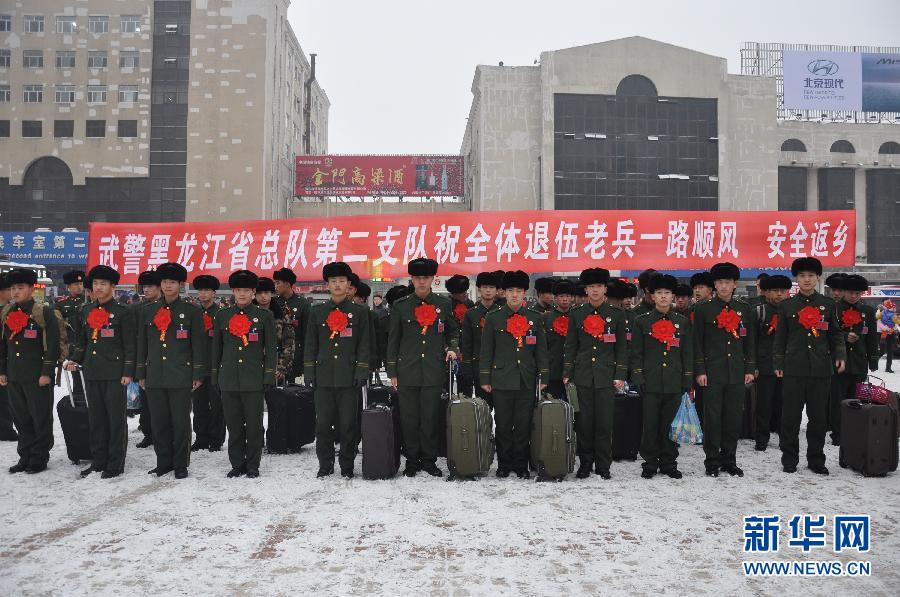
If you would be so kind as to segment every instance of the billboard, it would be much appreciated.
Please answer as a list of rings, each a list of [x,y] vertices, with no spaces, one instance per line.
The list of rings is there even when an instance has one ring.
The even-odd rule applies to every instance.
[[[363,278],[407,278],[407,263],[418,257],[431,257],[440,263],[439,275],[474,275],[482,271],[521,269],[528,272],[571,272],[598,266],[614,270],[707,268],[720,261],[731,261],[742,267],[788,267],[796,257],[814,256],[830,267],[852,266],[855,261],[855,211],[785,212],[676,212],[649,211],[548,211],[454,212],[407,215],[356,216],[281,220],[168,223],[91,223],[89,265],[106,264],[120,271],[123,283],[134,283],[140,272],[174,260],[184,265],[193,276],[203,273],[226,279],[230,272],[245,268],[264,274],[285,266],[295,271],[301,280],[320,280],[323,264],[344,260]]]
[[[9,256],[9,260],[27,263],[45,265],[60,265],[84,263],[87,259],[88,237],[88,232],[26,232],[0,232],[0,254]]]
[[[457,197],[463,196],[463,156],[413,155],[327,155],[323,156],[296,156],[295,195],[299,197],[310,196],[390,196]]]
[[[785,107],[790,109],[883,112],[900,112],[900,54],[799,51],[783,51],[784,100]]]

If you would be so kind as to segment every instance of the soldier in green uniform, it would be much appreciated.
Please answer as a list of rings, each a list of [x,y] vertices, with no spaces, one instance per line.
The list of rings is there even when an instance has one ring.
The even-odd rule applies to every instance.
[[[0,441],[18,441],[18,435],[14,427],[7,388],[4,386],[0,386]],[[6,274],[0,272],[0,310],[10,303],[10,284],[7,279]]]
[[[276,289],[273,280],[266,277],[259,277],[253,302],[262,308],[271,312],[273,316],[276,342],[277,357],[276,366],[276,384],[283,384],[291,381],[291,371],[295,370],[294,363],[294,350],[296,346],[295,329],[291,324],[290,316],[272,299]]]
[[[669,437],[670,426],[679,408],[681,395],[691,389],[693,384],[693,348],[689,318],[673,310],[672,303],[678,284],[674,276],[658,274],[648,281],[648,290],[653,296],[655,307],[653,311],[636,317],[630,353],[631,382],[638,386],[643,399],[643,429],[640,447],[640,453],[643,460],[642,477],[650,480],[658,471],[671,478],[680,479],[683,475],[677,468],[678,446]]]
[[[192,392],[200,388],[208,372],[206,334],[201,309],[182,299],[180,294],[187,277],[186,269],[178,263],[166,263],[157,267],[163,299],[147,305],[141,310],[142,320],[138,335],[136,376],[146,391],[152,416],[154,446],[158,465],[148,473],[162,476],[174,470],[176,479],[187,478],[190,458]]]
[[[623,390],[627,373],[627,344],[623,312],[605,301],[609,272],[601,268],[591,268],[581,272],[579,279],[586,289],[588,302],[571,311],[569,327],[564,350],[563,383],[574,382],[578,394],[579,412],[577,437],[580,465],[576,474],[577,478],[587,478],[595,464],[595,473],[607,480],[611,478],[610,467],[612,460],[612,432],[615,390]]]
[[[673,309],[678,313],[688,318],[690,313],[691,300],[693,292],[691,288],[688,284],[677,284],[675,291],[675,302],[673,305]]]
[[[194,392],[192,397],[193,409],[193,425],[195,440],[191,447],[191,451],[206,449],[211,452],[220,451],[225,440],[226,430],[220,390],[212,383],[211,375],[203,378],[203,385]],[[191,284],[197,292],[199,305],[202,310],[204,332],[202,338],[206,345],[207,355],[204,362],[211,362],[212,341],[214,336],[214,319],[220,308],[215,299],[216,292],[220,287],[220,281],[214,276],[205,274],[196,276]]]
[[[273,313],[252,302],[258,282],[257,275],[245,269],[231,273],[228,281],[236,304],[219,310],[214,318],[212,349],[212,383],[220,389],[224,414],[228,432],[228,454],[231,470],[226,474],[229,479],[246,474],[247,478],[257,478],[264,444],[263,417],[265,390],[276,383],[277,344]]]
[[[834,301],[815,291],[822,272],[822,263],[816,258],[805,257],[794,260],[791,270],[799,289],[798,294],[781,302],[780,311],[785,323],[776,329],[773,352],[775,374],[783,379],[783,414],[780,444],[784,473],[795,473],[799,460],[799,433],[804,405],[808,416],[807,433],[807,467],[816,474],[827,475],[829,471],[825,465],[824,443],[827,426],[830,380],[834,370],[843,374],[846,364],[845,338],[837,319]]]
[[[584,285],[580,283],[576,284],[575,306],[581,306],[587,302],[587,294]]]
[[[467,310],[474,306],[474,302],[469,298],[468,293],[470,286],[470,281],[468,277],[459,274],[449,277],[445,282],[445,288],[450,296],[452,312],[457,321],[458,327],[460,331]]]
[[[633,310],[625,305],[626,300],[636,297],[637,289],[634,285],[627,282],[621,279],[611,279],[607,285],[607,289],[606,302],[611,306],[621,310],[625,327],[626,343],[626,354],[630,349],[631,343],[633,336],[633,324],[636,317]],[[630,370],[627,377],[630,379]]]
[[[505,296],[505,292],[502,288],[498,287],[497,294],[495,301],[498,306],[505,304],[506,300]],[[493,272],[495,278],[499,281],[498,283],[502,284],[502,280],[505,273],[503,270],[497,270]]]
[[[844,372],[834,375],[831,384],[831,392],[829,408],[829,423],[833,444],[839,446],[841,441],[841,401],[854,398],[856,384],[865,381],[869,371],[877,371],[879,355],[879,334],[876,329],[876,317],[874,308],[860,301],[861,295],[869,289],[869,282],[861,275],[851,274],[841,280],[842,298],[837,302],[836,319],[846,340],[846,366]]]
[[[782,404],[782,380],[775,375],[773,356],[775,333],[779,325],[783,325],[783,318],[778,312],[780,303],[788,296],[792,285],[790,279],[782,275],[772,275],[760,280],[760,287],[765,301],[755,306],[757,339],[756,343],[757,353],[756,385],[757,391],[755,433],[755,450],[766,451],[772,430],[778,432],[779,428],[773,428],[773,422],[780,424]]]
[[[392,310],[387,352],[386,370],[394,388],[398,390],[402,433],[406,446],[406,476],[414,477],[420,469],[437,478],[444,474],[436,465],[438,450],[439,425],[438,408],[445,408],[441,401],[442,386],[447,378],[447,361],[455,360],[458,347],[458,332],[450,301],[433,293],[431,289],[439,265],[433,259],[419,258],[408,262],[408,271],[414,286],[414,293],[396,301]]]
[[[407,286],[396,285],[386,292],[384,298],[387,308],[376,313],[376,317],[374,331],[376,337],[377,359],[379,366],[383,366],[386,360],[388,335],[390,326],[390,313],[396,300],[410,293],[411,289]]]
[[[86,287],[85,272],[80,270],[74,270],[65,273],[62,278],[69,294],[63,297],[58,297],[54,307],[59,310],[69,329],[73,329],[81,308],[89,302],[86,291]],[[83,402],[85,393],[80,376],[76,376],[72,379],[75,402]],[[75,351],[74,341],[74,335],[70,334],[69,341],[69,355]]]
[[[514,471],[519,478],[529,479],[529,443],[535,399],[535,386],[541,378],[540,390],[545,389],[550,376],[545,333],[541,314],[525,306],[525,295],[529,286],[529,275],[522,271],[506,271],[502,284],[507,298],[506,304],[486,314],[479,359],[479,380],[484,391],[494,395],[495,427],[498,461],[497,477],[504,478]]]
[[[754,308],[759,305],[765,302],[765,297],[763,292],[762,283],[770,275],[764,272],[758,274],[756,281],[757,292],[755,296],[748,298],[747,302]]]
[[[638,277],[638,282],[642,295],[641,302],[632,309],[634,317],[652,311],[654,307],[652,300],[652,295],[649,293],[648,288],[649,281],[656,272],[657,271],[651,268],[643,271]]]
[[[53,310],[48,306],[35,302],[33,295],[38,276],[32,269],[14,268],[7,273],[6,280],[10,285],[12,304],[7,304],[0,312],[0,387],[6,387],[18,436],[17,450],[20,461],[8,469],[10,473],[26,472],[39,473],[46,470],[50,450],[54,444],[53,427],[53,396],[52,377],[60,355],[60,334]]]
[[[94,301],[83,307],[73,320],[73,343],[76,348],[64,366],[70,373],[82,368],[87,387],[92,465],[81,472],[82,478],[99,471],[104,479],[117,477],[124,471],[127,443],[127,417],[124,387],[133,381],[136,359],[136,328],[134,312],[114,300],[114,290],[120,279],[119,272],[103,265],[92,268],[89,275],[92,285]]]
[[[541,314],[546,313],[553,309],[554,299],[553,289],[556,279],[552,277],[542,277],[535,280],[536,301],[533,309]]]
[[[354,465],[360,434],[358,411],[358,397],[369,376],[371,322],[367,308],[347,298],[352,270],[345,262],[333,262],[323,266],[323,278],[328,285],[330,299],[311,308],[305,343],[307,347],[304,378],[307,384],[315,389],[316,429],[316,451],[319,462],[318,479],[334,474],[334,446],[336,431],[340,439],[339,462],[342,476],[349,479],[354,476]]]
[[[563,382],[563,364],[565,343],[569,328],[570,314],[576,291],[575,284],[570,280],[563,278],[556,281],[553,287],[552,292],[555,298],[555,305],[542,316],[547,339],[549,374],[547,391],[556,399],[568,401],[565,386]]]
[[[742,422],[746,385],[753,382],[756,368],[755,331],[755,313],[748,303],[734,297],[734,291],[740,276],[740,270],[735,264],[725,262],[714,265],[709,272],[716,289],[714,298],[697,305],[694,312],[693,331],[695,342],[695,368],[696,380],[703,390],[705,467],[707,476],[717,477],[720,470],[739,477],[743,477],[743,470],[736,465],[736,450]]]
[[[295,347],[293,353],[294,357],[292,370],[287,373],[288,382],[293,382],[303,373],[304,351],[303,343],[305,339],[307,323],[311,304],[308,299],[294,292],[294,286],[297,280],[296,275],[293,271],[287,268],[282,268],[273,273],[276,295],[275,299],[284,312],[294,330]]]
[[[138,283],[143,296],[140,302],[136,303],[131,307],[135,314],[135,321],[139,332],[144,324],[143,315],[145,307],[161,299],[162,295],[160,287],[160,280],[157,272],[148,270],[141,273],[138,278]],[[142,401],[139,420],[139,429],[143,434],[143,439],[135,445],[138,449],[153,446],[152,419],[149,402],[145,394]]]
[[[502,283],[502,278],[498,278],[495,272],[480,272],[476,278],[476,285],[479,295],[479,302],[467,311],[463,320],[461,333],[460,356],[461,361],[458,384],[461,392],[466,395],[471,395],[473,388],[478,396],[484,399],[493,409],[493,398],[491,393],[484,391],[479,382],[478,373],[478,366],[480,357],[482,333],[486,314],[499,306],[496,304],[497,292]]]
[[[365,308],[370,322],[370,331],[369,335],[370,343],[370,373],[375,373],[380,369],[382,361],[378,358],[378,340],[375,332],[377,325],[377,317],[375,311],[368,306],[368,301],[371,295],[371,287],[364,282],[358,281],[356,289],[356,293],[352,300],[355,303]]]
[[[825,285],[829,288],[830,296],[836,303],[842,299],[845,291],[844,282],[849,275],[845,273],[839,272],[828,276],[825,281]]]
[[[694,314],[697,307],[700,303],[711,299],[715,288],[714,283],[710,276],[709,272],[703,271],[692,275],[689,283],[693,292],[693,302],[687,315],[693,326],[694,321]],[[700,421],[702,425],[704,411],[703,394],[704,388],[695,382],[694,387],[694,403]]]

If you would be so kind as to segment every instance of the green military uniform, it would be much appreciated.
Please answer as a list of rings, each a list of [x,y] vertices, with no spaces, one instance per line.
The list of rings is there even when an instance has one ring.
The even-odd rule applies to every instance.
[[[379,356],[378,338],[376,332],[378,324],[378,317],[376,313],[373,309],[364,306],[368,312],[369,324],[369,342],[370,346],[369,357],[370,373],[375,373],[382,367],[382,361]]]
[[[334,452],[335,432],[340,439],[339,464],[343,473],[352,473],[360,435],[358,411],[359,388],[366,384],[369,374],[372,328],[369,308],[346,299],[337,303],[330,299],[311,308],[306,340],[306,360],[304,364],[304,380],[315,388],[316,428],[316,450],[321,472],[331,473],[334,468]],[[346,317],[346,328],[333,330],[328,323],[332,311],[341,311]]]
[[[690,390],[693,384],[693,345],[690,322],[686,317],[672,309],[665,314],[655,309],[636,318],[629,355],[632,384],[642,387],[643,405],[643,429],[639,453],[644,461],[642,466],[645,471],[669,473],[677,469],[678,446],[669,439],[670,426],[679,408],[681,395]],[[671,341],[663,342],[653,336],[654,324],[662,320],[669,320],[675,328]]]
[[[149,399],[147,398],[145,389],[142,391],[143,397],[141,405],[139,419],[139,427],[144,437],[137,447],[148,447],[153,444],[152,421],[152,415],[150,411]],[[156,302],[144,299],[139,302],[134,304],[129,307],[134,314],[134,319],[138,334],[144,324],[144,310],[147,306]],[[137,367],[135,372],[137,376]]]
[[[695,305],[693,325],[693,335],[695,342],[695,375],[707,375],[707,386],[703,388],[703,420],[705,461],[706,471],[716,475],[719,468],[736,467],[736,450],[742,422],[745,393],[745,375],[755,373],[756,364],[755,345],[755,312],[745,301],[735,298],[727,302],[715,296],[709,300]],[[724,311],[732,311],[737,318],[737,325],[733,332],[718,326],[716,318]]]
[[[111,299],[103,304],[95,301],[86,305],[73,320],[74,325],[73,334],[76,348],[70,359],[82,366],[86,385],[91,437],[92,470],[120,474],[124,471],[128,435],[126,403],[122,378],[134,378],[136,365],[136,342],[137,330],[134,312]],[[94,311],[107,313],[107,324],[95,330],[90,324]]]
[[[450,300],[430,292],[425,298],[413,294],[399,299],[393,304],[388,341],[386,367],[389,378],[397,378],[402,432],[406,448],[407,464],[415,470],[435,465],[438,453],[439,422],[438,409],[445,407],[441,402],[441,389],[449,374],[445,360],[446,350],[458,351],[458,336],[456,319],[453,315]],[[434,308],[436,317],[434,322],[424,327],[417,321],[416,308],[426,305]]]
[[[779,313],[779,306],[766,301],[754,307],[757,321],[756,332],[757,338],[756,345],[757,361],[756,365],[759,375],[755,381],[757,392],[755,419],[755,440],[759,450],[767,446],[772,432],[777,433],[781,430],[772,425],[776,423],[780,425],[782,404],[782,378],[776,377],[773,356],[775,333],[779,325],[783,325],[783,317]]]
[[[193,392],[192,400],[193,408],[193,429],[196,437],[193,449],[208,449],[212,451],[218,451],[225,442],[226,430],[222,400],[219,388],[213,383],[211,375],[204,377],[202,386]],[[214,337],[214,321],[220,307],[214,300],[209,307],[198,305],[202,312],[204,324],[203,341],[206,353],[205,362],[212,362],[212,344]]]
[[[800,293],[781,302],[779,306],[785,322],[776,329],[773,352],[774,369],[783,372],[783,415],[780,439],[783,466],[788,469],[796,467],[799,461],[799,433],[804,405],[808,415],[807,434],[807,462],[812,467],[820,467],[825,465],[824,443],[827,423],[827,410],[830,382],[835,362],[847,358],[843,333],[837,320],[834,301],[814,291],[809,297]],[[800,324],[799,313],[807,307],[818,310],[821,317],[816,333]]]
[[[570,311],[569,329],[564,347],[563,378],[575,384],[578,395],[579,412],[577,433],[578,453],[583,466],[595,463],[599,473],[608,473],[612,460],[612,430],[614,411],[615,380],[625,380],[627,375],[627,343],[623,311],[604,302],[597,307],[588,302]],[[596,315],[603,321],[603,332],[597,337],[585,330],[585,319]]]
[[[274,319],[272,312],[252,303],[244,308],[236,305],[221,309],[216,314],[213,327],[211,377],[213,385],[218,387],[221,393],[223,410],[228,432],[228,456],[232,470],[252,476],[258,475],[264,441],[263,418],[265,387],[276,385],[275,373],[277,358],[277,343]],[[249,320],[249,332],[243,336],[234,335],[228,330],[231,319],[242,315]]]
[[[547,348],[547,341],[541,314],[523,306],[514,312],[507,304],[487,314],[481,341],[479,364],[479,382],[492,388],[495,411],[495,430],[499,468],[523,474],[527,473],[529,460],[529,444],[532,418],[535,402],[535,386],[538,376],[547,384],[550,376]],[[524,317],[529,325],[522,339],[517,339],[507,329],[507,321],[516,314]]]
[[[879,334],[876,328],[876,316],[874,308],[861,302],[852,305],[842,298],[836,305],[836,321],[840,325],[846,344],[846,367],[844,373],[835,373],[831,382],[828,421],[834,443],[840,446],[841,436],[841,401],[854,398],[856,384],[865,381],[869,371],[877,371],[879,355]],[[858,311],[860,322],[850,325],[843,325],[844,313],[852,310]],[[859,336],[855,342],[850,342],[848,337],[851,332]]]
[[[190,460],[191,428],[192,382],[201,380],[208,375],[207,351],[206,334],[201,309],[178,297],[170,304],[163,298],[142,307],[138,338],[136,378],[144,381],[152,418],[154,446],[157,458],[156,472],[187,469]],[[171,318],[169,325],[161,332],[154,323],[158,312],[168,309]]]
[[[272,297],[276,300],[284,312],[289,324],[293,327],[295,347],[293,353],[293,361],[291,369],[287,374],[287,381],[293,381],[303,373],[304,346],[303,344],[306,334],[311,304],[305,297],[294,294],[286,300],[278,294]]]
[[[8,305],[2,310],[6,312],[0,332],[0,375],[7,377],[7,388],[14,422],[18,432],[18,444],[19,466],[38,472],[45,469],[54,443],[53,428],[53,387],[52,382],[42,387],[38,379],[43,375],[52,378],[59,358],[59,330],[52,310],[49,306],[38,304],[45,325],[40,325],[34,318],[35,301],[31,299],[20,305]],[[24,312],[28,318],[24,328],[14,333],[9,327],[9,317],[18,310]],[[13,280],[11,271],[9,280]]]
[[[54,308],[58,310],[68,325],[69,329],[69,336],[75,336],[72,332],[82,309],[88,302],[85,295],[69,295],[57,298]],[[82,380],[80,376],[74,376],[72,380],[73,382],[73,391],[76,402],[84,401],[85,389],[82,385]],[[74,337],[69,337],[69,355],[73,354],[75,350],[75,341]],[[82,281],[83,276],[67,278],[75,281]],[[69,272],[68,277],[82,272]]]
[[[641,315],[651,312],[655,307],[653,303],[642,299],[638,305],[634,306],[631,310],[632,318],[636,318]]]
[[[478,376],[482,336],[487,314],[492,311],[500,308],[495,302],[488,306],[480,301],[471,308],[467,310],[462,325],[461,333],[460,356],[461,360],[459,378],[460,391],[468,396],[474,387],[476,394],[486,400],[493,409],[493,394],[483,390]]]
[[[563,381],[563,364],[565,343],[572,308],[565,312],[560,311],[556,306],[544,313],[543,318],[547,340],[549,372],[548,385],[547,391],[557,399],[568,401]],[[560,329],[555,329],[555,321],[561,318]]]

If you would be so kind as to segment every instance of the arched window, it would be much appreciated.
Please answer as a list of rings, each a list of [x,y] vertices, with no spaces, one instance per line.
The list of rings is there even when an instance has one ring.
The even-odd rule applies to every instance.
[[[804,143],[797,139],[792,138],[784,141],[781,147],[781,151],[802,152],[806,152],[807,150]]]
[[[648,78],[642,75],[628,75],[620,81],[616,91],[616,95],[623,96],[632,96],[655,97],[658,95],[657,90],[653,82]]]
[[[833,143],[830,150],[833,153],[855,153],[855,149],[853,145],[848,141],[844,140],[838,140]]]
[[[895,155],[900,154],[900,143],[889,141],[891,142],[886,142],[881,145],[878,151],[879,154],[891,155]]]

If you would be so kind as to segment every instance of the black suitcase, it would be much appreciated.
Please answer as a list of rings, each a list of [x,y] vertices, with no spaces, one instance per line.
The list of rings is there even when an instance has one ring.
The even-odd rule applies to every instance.
[[[68,457],[72,463],[77,465],[82,461],[88,461],[92,460],[90,445],[90,432],[89,417],[86,394],[82,394],[80,398],[72,389],[71,375],[66,372],[61,375],[66,381],[67,389],[69,393],[57,403],[57,413],[63,433]],[[79,370],[79,377],[84,388],[83,375]]]
[[[844,400],[841,405],[841,443],[839,455],[839,465],[844,468],[848,467],[867,476],[883,476],[890,472],[896,471],[898,466],[898,445],[897,436],[898,414],[891,406],[866,403],[855,400]]]
[[[638,455],[642,431],[642,396],[636,391],[630,390],[624,393],[617,393],[614,399],[614,414],[612,438],[612,454],[613,460],[626,460],[635,461]]]
[[[288,428],[289,424],[288,413],[288,395],[284,387],[270,387],[265,394],[265,398],[268,415],[266,430],[266,449],[269,454],[289,454],[288,441]]]
[[[744,399],[741,431],[739,437],[741,439],[755,439],[756,423],[756,414],[757,390],[755,384],[746,385]]]
[[[295,453],[300,451],[303,446],[311,444],[315,441],[315,434],[316,420],[314,398],[314,389],[296,384],[288,384],[283,389],[286,395],[287,433],[287,448],[289,452]]]
[[[388,479],[394,477],[399,469],[400,463],[400,432],[399,419],[395,413],[396,409],[388,403],[380,402],[370,403],[367,388],[363,388],[363,405],[361,425],[362,445],[362,474],[365,479]],[[383,398],[386,393],[378,391],[379,398]]]
[[[380,381],[376,381],[367,388],[367,402],[370,409],[374,406],[378,405],[389,406],[395,421],[395,428],[397,431],[397,440],[399,443],[401,454],[405,455],[405,448],[403,443],[402,430],[400,426],[400,421],[399,400],[397,391],[391,387],[382,385]]]

